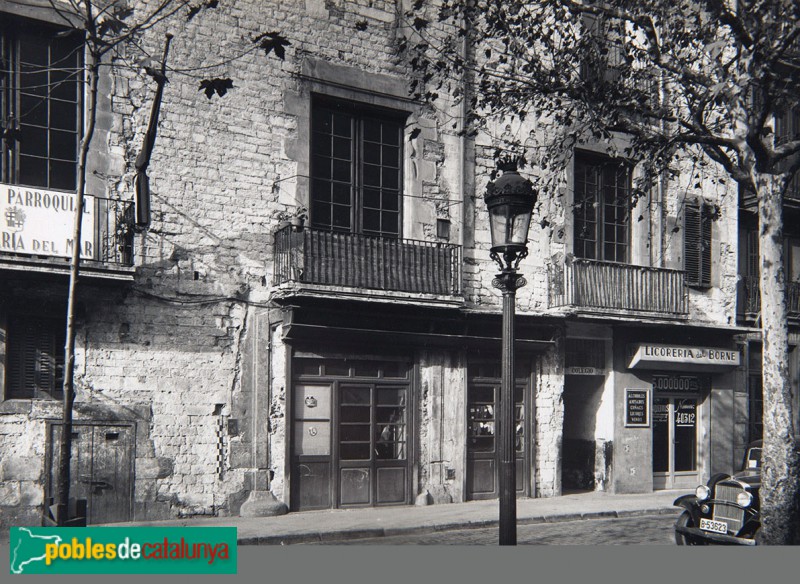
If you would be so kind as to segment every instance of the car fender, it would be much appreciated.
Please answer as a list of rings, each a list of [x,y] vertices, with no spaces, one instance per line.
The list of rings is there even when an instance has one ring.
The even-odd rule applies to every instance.
[[[696,523],[698,521],[699,511],[699,503],[697,497],[692,494],[688,494],[679,497],[674,501],[673,506],[682,507],[688,511],[689,511]]]

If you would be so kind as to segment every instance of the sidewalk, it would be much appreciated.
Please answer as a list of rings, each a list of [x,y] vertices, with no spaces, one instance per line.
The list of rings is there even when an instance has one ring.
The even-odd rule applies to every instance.
[[[239,545],[276,545],[377,537],[415,533],[427,533],[444,530],[489,527],[498,525],[498,500],[424,506],[412,506],[298,512],[276,517],[254,518],[228,517],[196,518],[151,522],[131,522],[112,526],[236,526]],[[642,494],[614,495],[602,492],[571,494],[551,498],[517,499],[517,523],[521,524],[676,513],[680,510],[671,504],[677,497],[687,493],[685,489]]]

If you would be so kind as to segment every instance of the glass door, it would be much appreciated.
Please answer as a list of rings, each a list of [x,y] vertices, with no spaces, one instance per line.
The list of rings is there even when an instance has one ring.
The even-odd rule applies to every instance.
[[[672,397],[655,397],[653,401],[653,477],[655,489],[669,489],[695,486],[698,480],[697,455],[698,400],[694,398]]]
[[[341,384],[339,392],[338,456],[339,476],[339,507],[370,505],[403,504],[408,502],[407,422],[406,399],[407,388],[372,384]]]
[[[483,383],[471,381],[468,392],[467,447],[467,499],[492,499],[498,497],[497,471],[500,461],[496,438],[497,426],[496,416],[500,405],[500,385],[495,383]],[[525,460],[525,448],[526,444],[524,410],[524,386],[518,385],[515,389],[515,412],[516,490],[519,495],[526,495],[527,478]]]

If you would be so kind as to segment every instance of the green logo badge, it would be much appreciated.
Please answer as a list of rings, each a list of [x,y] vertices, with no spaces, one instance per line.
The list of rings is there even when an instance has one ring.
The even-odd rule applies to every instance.
[[[194,574],[237,574],[237,533],[235,527],[80,527],[76,528],[42,527],[14,527],[10,533],[10,574],[166,574],[171,573]]]

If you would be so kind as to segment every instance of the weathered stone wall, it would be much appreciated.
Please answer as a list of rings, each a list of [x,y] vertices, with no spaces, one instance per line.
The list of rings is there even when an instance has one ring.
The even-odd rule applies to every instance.
[[[464,490],[466,471],[466,400],[467,394],[466,363],[460,354],[449,351],[436,351],[430,350],[419,353],[419,376],[420,382],[418,406],[418,448],[418,482],[413,495],[429,493],[433,503],[462,502],[465,496]]]
[[[556,345],[538,360],[538,367],[535,374],[534,411],[535,435],[534,459],[535,469],[535,493],[537,497],[551,497],[561,494],[561,464],[562,434],[564,415],[563,393],[564,381],[564,367],[563,338],[560,332],[555,337]]]

